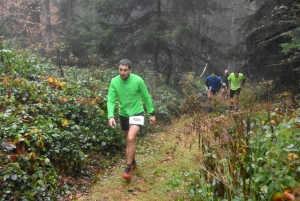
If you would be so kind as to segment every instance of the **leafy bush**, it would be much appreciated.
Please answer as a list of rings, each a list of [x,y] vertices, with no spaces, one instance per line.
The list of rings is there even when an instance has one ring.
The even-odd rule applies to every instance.
[[[123,152],[125,144],[120,129],[112,129],[108,128],[106,106],[108,85],[112,77],[118,74],[117,70],[111,69],[100,70],[96,68],[85,69],[62,67],[63,72],[44,59],[28,51],[4,48],[0,52],[0,164],[1,168],[0,175],[0,200],[67,200],[70,193],[80,187],[71,185],[65,179],[69,177],[86,176],[90,179],[95,179],[93,172],[102,172],[98,169],[91,171],[88,167],[95,166],[92,156],[95,152],[100,155],[111,155],[115,153]],[[135,72],[144,78],[154,102],[158,122],[171,123],[172,116],[180,114],[178,107],[182,100],[165,86],[160,75],[156,76],[151,71]],[[105,161],[97,161],[98,168],[105,168],[110,165]],[[143,132],[151,132],[158,127],[146,126]]]
[[[66,196],[67,192],[59,182],[61,176],[66,175],[88,174],[86,167],[88,154],[94,151],[102,151],[109,150],[112,146],[115,151],[124,145],[120,130],[108,129],[106,109],[106,102],[107,84],[85,73],[78,73],[76,69],[65,69],[67,77],[60,78],[56,68],[43,59],[29,52],[24,52],[20,50],[1,49],[0,54],[0,143],[1,164],[0,181],[0,200],[12,200],[16,199],[31,200],[54,200]],[[102,74],[98,72],[98,78]]]

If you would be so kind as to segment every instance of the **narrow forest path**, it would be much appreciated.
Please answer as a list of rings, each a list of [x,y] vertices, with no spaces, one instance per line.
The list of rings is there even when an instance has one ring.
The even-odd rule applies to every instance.
[[[121,160],[116,166],[111,168],[111,170],[101,175],[99,181],[93,185],[89,194],[79,198],[80,200],[93,201],[165,201],[171,201],[175,199],[175,197],[182,197],[177,190],[168,185],[173,177],[177,175],[179,176],[182,172],[193,172],[199,170],[200,166],[200,161],[202,157],[198,142],[199,135],[193,131],[193,127],[192,120],[189,120],[182,116],[181,119],[166,127],[164,132],[149,134],[145,134],[144,138],[138,135],[137,142],[136,158],[138,165],[138,169],[134,171],[133,176],[130,182],[125,181],[122,176],[125,166],[124,159]]]
[[[120,159],[113,168],[99,175],[99,181],[93,185],[88,194],[78,198],[79,200],[90,201],[160,201],[191,200],[193,191],[190,186],[202,184],[197,183],[198,175],[203,174],[217,180],[228,173],[234,176],[238,176],[238,172],[230,165],[230,169],[223,171],[227,164],[223,164],[220,160],[229,153],[237,153],[233,156],[239,155],[241,157],[235,157],[232,165],[239,161],[244,157],[246,145],[240,136],[244,134],[245,128],[242,123],[251,116],[255,116],[258,111],[260,119],[254,120],[260,123],[260,120],[269,121],[273,121],[262,111],[273,111],[278,107],[280,112],[287,110],[293,101],[284,101],[284,109],[281,102],[274,102],[274,104],[264,103],[254,104],[250,111],[243,108],[237,111],[229,111],[225,104],[221,104],[219,110],[212,112],[208,112],[208,107],[204,106],[197,112],[182,115],[179,119],[173,120],[172,124],[164,127],[161,132],[153,133],[148,133],[137,137],[137,144],[136,157],[138,169],[134,171],[132,180],[128,182],[121,178],[125,167],[125,159]],[[283,121],[286,117],[279,113],[278,118],[275,123]],[[226,181],[222,179],[222,183],[230,189],[234,188]],[[215,196],[209,192],[206,192],[206,196]],[[205,191],[206,186],[201,185],[201,189]],[[215,154],[215,160],[212,160],[212,154]],[[247,101],[250,101],[249,96],[245,96]],[[240,96],[241,100],[244,100],[244,96]]]

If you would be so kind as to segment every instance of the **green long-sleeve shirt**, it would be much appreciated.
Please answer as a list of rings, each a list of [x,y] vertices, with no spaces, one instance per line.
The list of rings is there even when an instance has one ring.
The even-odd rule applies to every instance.
[[[122,116],[129,117],[144,111],[142,100],[143,100],[146,106],[148,114],[154,113],[154,108],[151,97],[145,84],[142,78],[136,75],[131,73],[127,80],[123,80],[120,76],[117,76],[112,79],[109,87],[107,105],[108,114],[108,118],[114,117],[114,110],[116,102],[116,99],[118,99],[119,109],[119,114]]]
[[[230,89],[232,90],[236,90],[240,88],[242,85],[243,87],[244,81],[245,83],[245,78],[243,74],[241,73],[238,74],[238,77],[235,77],[234,73],[231,73],[228,78],[228,80],[230,85]]]

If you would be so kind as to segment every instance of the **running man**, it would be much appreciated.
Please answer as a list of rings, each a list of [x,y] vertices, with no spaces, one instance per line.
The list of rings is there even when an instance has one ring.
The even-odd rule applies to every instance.
[[[237,70],[235,70],[234,73],[231,73],[228,78],[230,89],[230,103],[229,108],[232,109],[234,102],[234,107],[235,111],[238,111],[239,97],[239,96],[241,89],[245,82],[245,78],[244,75]],[[233,97],[234,99],[234,100],[232,99]]]
[[[109,125],[111,128],[115,128],[116,122],[114,115],[114,111],[116,103],[116,98],[118,99],[119,111],[120,122],[121,128],[123,132],[126,139],[127,144],[126,153],[126,167],[123,175],[123,179],[130,180],[132,171],[137,168],[135,157],[136,146],[135,139],[138,133],[143,125],[144,121],[144,110],[142,100],[145,104],[149,115],[150,124],[156,124],[156,118],[154,115],[154,107],[150,95],[144,82],[142,78],[136,75],[131,73],[132,69],[132,65],[131,61],[127,59],[124,59],[119,62],[119,75],[113,78],[110,83],[108,94],[107,107],[108,113]]]
[[[210,74],[212,75],[206,77],[206,82],[205,82],[207,87],[207,91],[208,101],[209,110],[211,113],[212,109],[212,99],[213,95],[216,95],[219,91],[221,87],[221,79],[213,73],[214,74]]]
[[[228,80],[229,74],[227,69],[226,71],[225,69],[224,74],[222,78],[222,88],[221,90],[223,99],[227,99],[228,95],[228,84],[229,86]]]

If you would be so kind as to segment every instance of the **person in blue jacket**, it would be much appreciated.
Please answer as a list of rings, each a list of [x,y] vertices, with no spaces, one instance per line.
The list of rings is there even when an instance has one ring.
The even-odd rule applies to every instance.
[[[208,103],[209,107],[209,111],[212,111],[212,97],[218,93],[220,89],[222,84],[221,81],[220,77],[216,76],[214,73],[206,77],[206,82],[205,82],[207,89]]]

